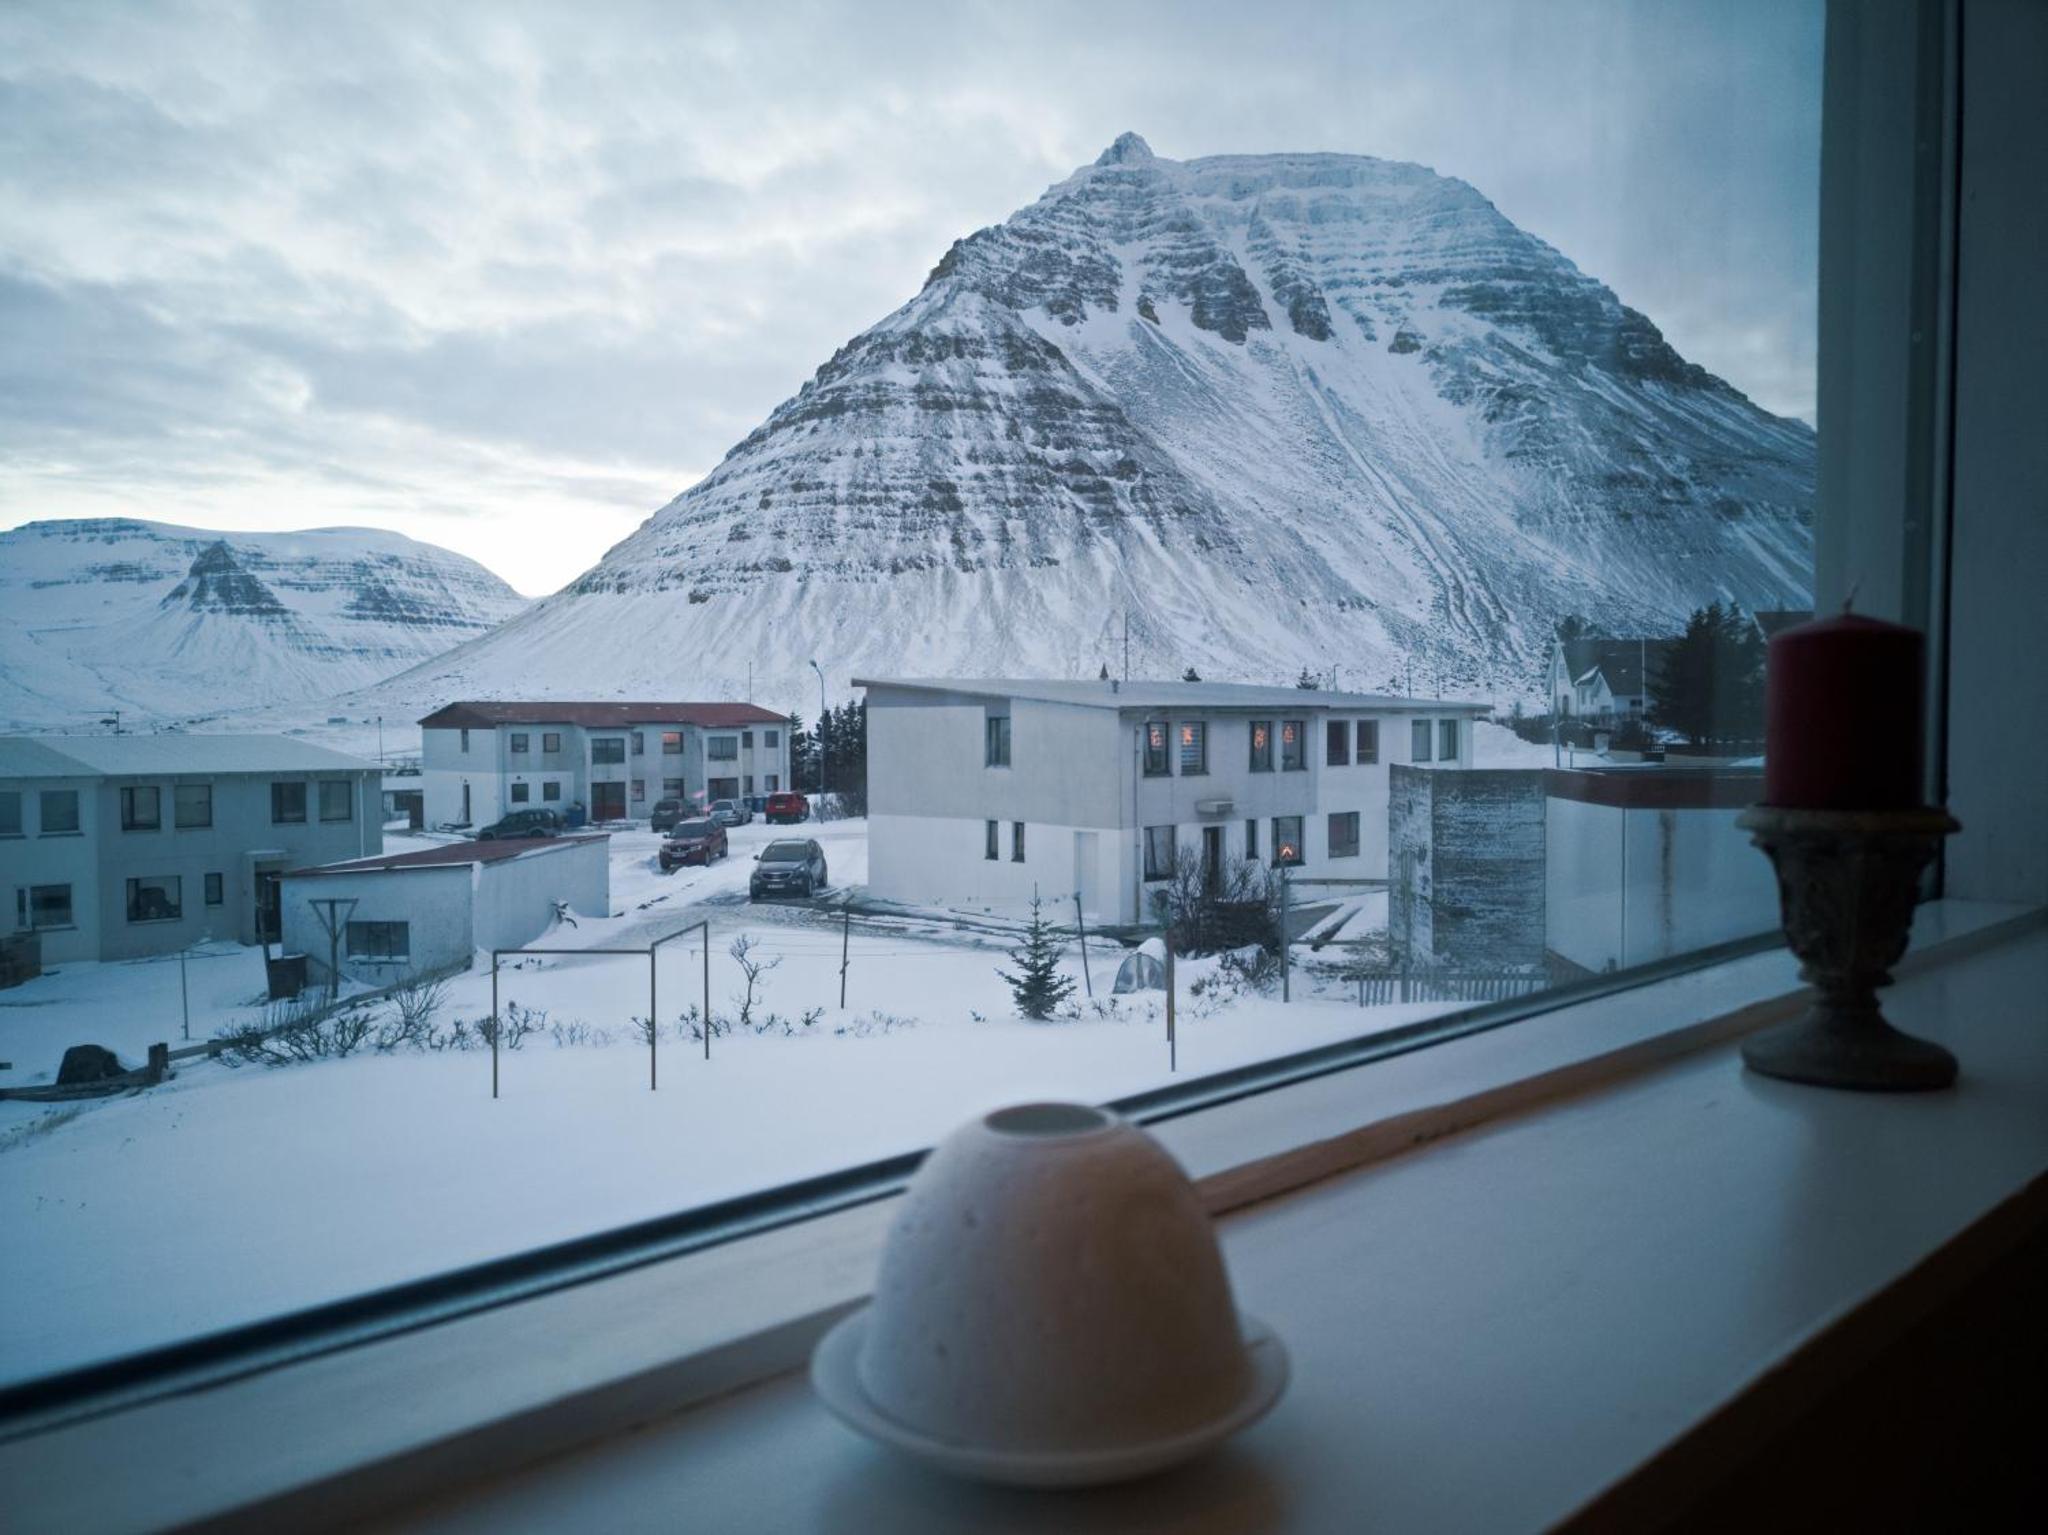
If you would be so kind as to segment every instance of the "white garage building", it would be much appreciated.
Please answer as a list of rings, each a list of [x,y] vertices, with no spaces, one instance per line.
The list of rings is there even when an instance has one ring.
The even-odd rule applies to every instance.
[[[309,974],[324,982],[334,945],[327,925],[330,918],[339,929],[339,968],[343,978],[381,986],[411,975],[465,968],[478,950],[511,948],[530,943],[550,928],[560,901],[577,916],[609,915],[609,837],[594,834],[547,839],[468,842],[290,871],[283,876],[283,934],[286,950],[307,955]]]

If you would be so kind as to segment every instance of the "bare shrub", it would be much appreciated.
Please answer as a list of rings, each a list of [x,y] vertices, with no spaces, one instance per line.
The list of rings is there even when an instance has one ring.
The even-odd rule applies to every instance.
[[[756,1033],[754,1011],[760,996],[766,990],[761,981],[764,975],[781,965],[781,958],[762,959],[755,956],[757,945],[750,936],[743,934],[733,940],[727,952],[740,970],[744,979],[744,989],[732,999],[738,1010],[736,1025],[742,1030]]]
[[[547,1028],[548,1016],[544,1009],[526,1008],[514,1001],[503,1005],[499,1018],[487,1015],[475,1024],[476,1034],[484,1048],[488,1048],[495,1042],[500,1050],[519,1050],[530,1036]]]
[[[1168,880],[1152,891],[1154,914],[1166,929],[1166,939],[1177,954],[1204,955],[1252,944],[1279,950],[1281,881],[1263,865],[1245,859],[1225,862],[1212,877],[1202,857],[1193,848],[1177,848]]]

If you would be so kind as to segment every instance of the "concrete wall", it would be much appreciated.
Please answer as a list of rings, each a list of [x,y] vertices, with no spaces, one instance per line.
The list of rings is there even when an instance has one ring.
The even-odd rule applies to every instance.
[[[1445,770],[1402,765],[1391,771],[1388,830],[1398,886],[1390,898],[1390,932],[1416,961],[1477,968],[1541,965],[1544,951],[1546,827],[1543,777],[1538,770]]]
[[[22,795],[22,837],[0,839],[0,923],[7,931],[16,929],[18,892],[37,886],[64,885],[71,887],[72,924],[40,929],[42,963],[49,965],[99,958],[103,911],[99,889],[100,802],[91,778],[10,779],[5,787]],[[75,833],[44,831],[41,821],[41,795],[45,790],[77,793],[80,829]]]
[[[565,840],[511,859],[475,866],[472,935],[476,948],[511,948],[533,941],[552,924],[554,901],[566,901],[578,916],[602,917],[610,914],[608,838]]]
[[[131,776],[102,779],[93,787],[100,959],[116,959],[173,951],[206,938],[257,942],[255,915],[258,873],[373,855],[383,848],[378,772],[275,773],[271,774]],[[132,923],[127,920],[127,880],[132,877],[170,875],[180,879],[181,917]],[[123,831],[120,823],[119,790],[124,786],[155,784],[161,791],[161,827],[155,831]],[[213,787],[212,826],[180,829],[175,826],[174,785],[210,781]],[[272,822],[271,786],[275,781],[307,784],[307,820],[301,824]],[[351,784],[349,821],[319,821],[318,782],[343,778]],[[204,900],[205,875],[221,874],[223,903],[209,907]]]
[[[325,981],[331,943],[314,901],[334,898],[356,902],[343,920],[407,922],[410,954],[404,962],[348,960],[345,934],[340,948],[342,977],[373,986],[388,985],[407,976],[469,965],[474,951],[472,883],[473,865],[452,865],[373,872],[299,875],[283,881],[283,934],[285,951],[306,954],[310,976]]]
[[[1624,968],[1772,929],[1778,921],[1775,879],[1768,861],[1734,825],[1738,809],[1627,809],[1553,797],[1546,804],[1549,854],[1546,927],[1548,947],[1572,963],[1596,972]]]

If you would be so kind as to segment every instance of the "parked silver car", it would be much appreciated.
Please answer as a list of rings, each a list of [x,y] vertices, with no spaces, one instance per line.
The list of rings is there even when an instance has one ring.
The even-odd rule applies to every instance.
[[[711,802],[707,811],[710,818],[722,826],[729,827],[751,823],[754,813],[742,802],[732,799],[719,799]]]

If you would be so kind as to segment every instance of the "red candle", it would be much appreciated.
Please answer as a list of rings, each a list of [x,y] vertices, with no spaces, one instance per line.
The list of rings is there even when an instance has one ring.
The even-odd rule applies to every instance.
[[[1918,808],[1924,804],[1922,780],[1925,667],[1924,636],[1907,627],[1847,612],[1779,632],[1767,650],[1767,705],[1764,803],[1773,807],[1838,810],[1886,810]]]

